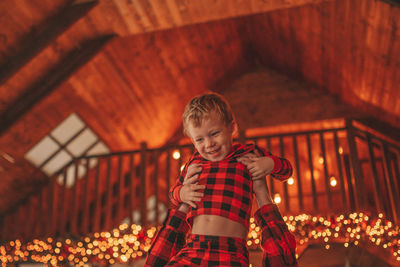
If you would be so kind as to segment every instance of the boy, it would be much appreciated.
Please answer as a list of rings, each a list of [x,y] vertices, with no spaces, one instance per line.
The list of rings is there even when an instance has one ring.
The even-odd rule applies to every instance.
[[[156,239],[166,237],[164,241],[177,243],[165,248],[175,252],[179,250],[185,231],[189,229],[185,223],[184,216],[187,211],[186,219],[192,227],[187,243],[178,253],[169,260],[168,266],[249,266],[248,255],[245,243],[249,224],[253,188],[261,208],[257,211],[256,216],[263,230],[263,247],[268,248],[270,254],[265,257],[265,265],[268,261],[277,262],[274,258],[288,261],[284,264],[271,266],[293,266],[297,264],[294,255],[295,243],[285,224],[279,224],[281,218],[278,210],[272,205],[264,205],[270,203],[264,178],[268,173],[281,180],[289,178],[292,170],[290,164],[287,160],[262,151],[254,145],[247,145],[233,144],[233,135],[236,125],[233,115],[228,103],[218,94],[206,94],[195,98],[187,105],[183,117],[183,123],[185,132],[191,139],[197,151],[186,165],[177,183],[170,191],[171,202],[180,208],[169,215],[169,219]],[[149,258],[158,251],[153,244],[147,263],[152,266],[158,266]],[[262,152],[262,156],[257,157],[253,154]],[[279,255],[290,255],[285,258]],[[163,242],[157,241],[158,245]]]

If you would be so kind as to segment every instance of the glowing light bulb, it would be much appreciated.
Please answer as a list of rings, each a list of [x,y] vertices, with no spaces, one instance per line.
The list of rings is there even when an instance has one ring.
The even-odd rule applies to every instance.
[[[330,179],[330,184],[333,188],[334,187],[337,185],[337,181],[335,177],[333,175]]]
[[[276,193],[274,196],[274,202],[277,204],[281,203],[281,198],[279,194],[280,193]]]
[[[173,153],[173,158],[177,160],[177,159],[181,158],[179,157],[181,156],[179,151],[175,150]]]
[[[287,183],[290,185],[293,185],[294,183],[294,178],[291,177],[289,178]]]
[[[339,154],[343,154],[343,149],[340,145],[338,149]]]
[[[320,155],[318,162],[322,165],[324,162],[324,158],[321,156]]]

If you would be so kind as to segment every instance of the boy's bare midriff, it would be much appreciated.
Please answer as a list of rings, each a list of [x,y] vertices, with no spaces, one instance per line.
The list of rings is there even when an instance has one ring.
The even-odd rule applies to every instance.
[[[221,216],[215,215],[199,215],[194,218],[193,223],[192,230],[192,234],[209,235],[221,236],[234,237],[245,239],[247,235],[247,231],[244,225]]]

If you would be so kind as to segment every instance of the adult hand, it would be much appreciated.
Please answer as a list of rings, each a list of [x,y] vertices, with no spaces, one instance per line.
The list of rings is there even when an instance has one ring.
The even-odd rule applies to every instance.
[[[199,173],[201,172],[202,168],[200,164],[193,164],[188,167],[186,175],[184,180],[183,185],[179,192],[180,198],[183,202],[188,204],[194,208],[198,207],[197,206],[194,202],[200,201],[204,194],[203,192],[198,192],[198,190],[203,190],[205,189],[205,185],[198,185],[198,181]]]

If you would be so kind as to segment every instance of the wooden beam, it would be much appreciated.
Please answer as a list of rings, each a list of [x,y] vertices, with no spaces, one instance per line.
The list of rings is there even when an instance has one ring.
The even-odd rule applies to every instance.
[[[88,62],[97,54],[106,43],[114,37],[114,35],[109,35],[90,40],[82,44],[81,48],[78,48],[67,54],[65,58],[51,69],[50,71],[35,83],[23,94],[10,105],[0,117],[0,136],[6,132],[15,122],[25,114],[29,112],[32,108],[58,87],[61,83],[68,79],[71,75]]]
[[[400,7],[400,0],[380,0],[394,6]]]
[[[55,15],[47,19],[39,25],[35,26],[33,30],[22,39],[20,43],[20,47],[13,55],[6,59],[5,63],[0,68],[0,86],[10,78],[45,48],[49,45],[50,42],[54,40],[81,18],[85,16],[92,8],[98,4],[98,0],[89,2],[73,4],[69,3],[66,7],[62,9]],[[34,29],[41,29],[38,31]]]

